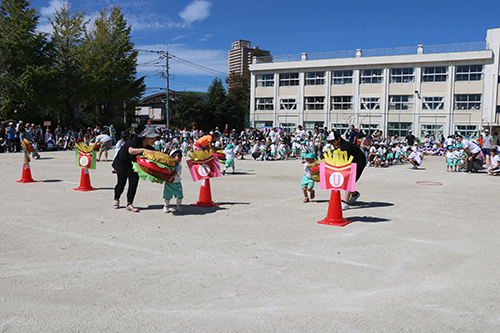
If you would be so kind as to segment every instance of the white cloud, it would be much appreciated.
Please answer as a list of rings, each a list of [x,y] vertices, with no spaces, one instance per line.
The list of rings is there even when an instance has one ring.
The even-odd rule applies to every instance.
[[[139,31],[143,32],[148,31],[159,31],[164,30],[170,28],[178,28],[182,27],[182,24],[173,22],[172,20],[156,14],[143,14],[137,15],[129,14],[125,16],[127,22],[131,27],[133,31]]]
[[[201,21],[205,19],[210,15],[210,11],[211,3],[207,1],[203,0],[196,0],[189,4],[183,11],[178,14],[184,21],[184,25],[188,26],[192,24],[193,22],[197,21]]]
[[[51,0],[50,2],[49,0],[49,5],[46,7],[42,7],[40,13],[45,16],[49,16],[52,17],[55,11],[60,9],[66,2],[66,1],[55,0]]]
[[[39,22],[37,29],[39,32],[43,32],[51,34],[53,33],[53,29],[51,24],[48,19],[49,17],[53,19],[53,15],[56,10],[60,10],[62,7],[66,2],[65,1],[57,0],[51,0],[47,6],[40,9],[40,14],[41,14]]]

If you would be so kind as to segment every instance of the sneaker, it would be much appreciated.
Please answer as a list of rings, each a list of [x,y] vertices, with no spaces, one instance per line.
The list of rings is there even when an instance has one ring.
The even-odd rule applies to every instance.
[[[220,173],[223,175],[227,174],[226,173],[226,170],[224,170]]]
[[[357,190],[354,195],[351,195],[351,197],[348,202],[348,204],[352,204],[356,202],[356,201],[360,196],[360,194]]]
[[[177,206],[175,210],[176,210],[177,213],[184,213],[184,208],[183,210],[181,206]]]
[[[134,206],[131,204],[130,204],[126,206],[127,210],[134,212],[139,212],[139,209]]]
[[[309,198],[305,198],[303,201],[303,203],[308,203],[310,201]]]
[[[166,213],[170,213],[170,211],[169,206],[164,206],[163,208],[163,212]]]
[[[417,170],[418,169],[415,165],[412,169],[413,170]]]
[[[119,207],[119,200],[116,200],[116,198],[113,202],[113,207],[114,209],[118,209]]]
[[[350,208],[348,204],[343,201],[342,202],[342,210],[345,211],[343,210],[348,210]]]
[[[311,199],[311,200],[315,198],[315,191],[313,190],[310,195]]]

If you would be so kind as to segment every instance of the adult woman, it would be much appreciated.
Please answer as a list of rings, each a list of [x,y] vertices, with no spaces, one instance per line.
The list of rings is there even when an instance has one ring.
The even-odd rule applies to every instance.
[[[135,135],[127,141],[123,147],[119,151],[111,166],[116,170],[117,178],[117,183],[115,187],[113,208],[118,209],[119,207],[119,199],[124,190],[127,179],[129,184],[127,194],[127,210],[135,212],[139,212],[139,209],[133,206],[133,202],[136,192],[139,180],[138,174],[133,171],[132,164],[136,159],[136,155],[142,154],[144,152],[151,152],[155,149],[152,146],[159,136],[158,132],[153,127],[148,127],[140,135]]]
[[[314,130],[313,139],[314,149],[314,153],[316,157],[316,158],[320,157],[322,149],[322,135],[318,127],[315,127]]]

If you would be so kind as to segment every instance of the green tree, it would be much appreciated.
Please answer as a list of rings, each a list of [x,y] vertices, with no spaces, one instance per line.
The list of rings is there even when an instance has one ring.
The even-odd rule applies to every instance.
[[[69,3],[65,3],[60,10],[56,10],[54,14],[54,19],[50,20],[54,31],[52,39],[54,47],[54,58],[57,71],[56,89],[59,93],[54,97],[53,109],[55,117],[60,125],[81,125],[83,116],[81,111],[82,107],[82,102],[85,95],[85,89],[88,85],[83,71],[83,50],[85,39],[85,29],[86,25],[85,16],[85,12],[75,11],[71,16]]]
[[[201,126],[202,122],[202,109],[203,101],[202,97],[198,94],[192,92],[183,93],[176,101],[175,107],[173,111],[172,122],[175,127],[180,128],[186,127],[190,129],[193,125],[197,127]]]
[[[229,118],[231,118],[227,121],[232,123],[232,128],[242,129],[244,126],[245,115],[249,114],[250,102],[250,74],[243,75],[235,73],[230,73],[226,80],[228,87],[228,103],[234,107],[233,112]]]
[[[47,41],[46,34],[36,32],[39,16],[34,8],[29,7],[31,1],[21,0],[1,0],[0,5],[0,118],[19,118],[36,119],[49,103],[51,87],[56,71],[51,65],[51,46]]]
[[[90,30],[86,35],[86,41],[84,45],[85,60],[85,74],[88,80],[88,94],[85,99],[85,111],[90,118],[97,123],[109,123],[115,117],[123,113],[124,105],[130,106],[128,112],[132,113],[141,95],[145,90],[144,78],[136,78],[136,71],[138,51],[134,47],[130,34],[131,28],[127,24],[119,7],[113,6],[109,12],[105,9],[101,11],[100,15],[94,22]]]
[[[206,130],[212,129],[217,126],[224,126],[229,119],[234,106],[228,104],[227,94],[222,82],[219,78],[215,78],[212,82],[208,89],[208,93],[207,98],[203,104],[203,123],[199,126]]]

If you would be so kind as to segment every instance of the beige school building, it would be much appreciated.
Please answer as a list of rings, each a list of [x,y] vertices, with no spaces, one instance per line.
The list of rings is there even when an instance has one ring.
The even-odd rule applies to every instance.
[[[486,41],[471,43],[393,48],[387,49],[360,50],[275,56],[254,57],[251,66],[251,89],[250,124],[258,128],[266,126],[278,126],[290,132],[300,124],[311,130],[316,126],[345,132],[352,123],[366,133],[372,133],[378,129],[393,135],[406,136],[410,129],[420,138],[428,134],[442,135],[459,134],[468,137],[476,137],[487,127],[497,137],[500,131],[500,70],[499,65],[500,43],[500,28],[487,30]]]

